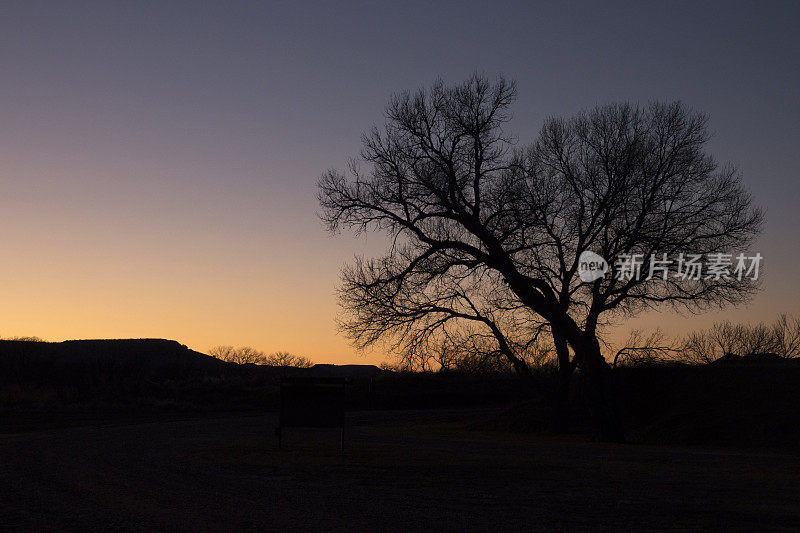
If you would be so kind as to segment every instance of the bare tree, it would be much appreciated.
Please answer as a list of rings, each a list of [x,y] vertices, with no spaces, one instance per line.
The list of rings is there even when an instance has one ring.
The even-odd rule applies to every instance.
[[[458,328],[452,323],[442,335],[430,335],[424,344],[413,344],[410,350],[397,353],[397,358],[394,364],[387,363],[387,368],[397,371],[416,372],[447,371],[452,370],[471,373],[499,373],[513,372],[520,374],[519,363],[523,364],[526,372],[533,368],[541,369],[551,366],[553,362],[553,352],[549,341],[543,340],[544,334],[536,342],[530,342],[525,346],[514,346],[514,359],[509,359],[506,354],[507,347],[501,347],[496,336],[465,320]]]
[[[728,354],[739,356],[765,354],[775,354],[784,358],[790,358],[800,356],[800,317],[781,315],[773,324],[760,323],[756,324],[736,324],[726,321],[714,324],[711,328],[690,333],[683,341],[681,351],[683,360],[697,364],[711,363]]]
[[[296,356],[288,352],[279,351],[266,356],[262,364],[270,366],[285,367],[308,368],[314,365],[308,358],[300,356]]]
[[[609,398],[608,366],[600,350],[599,330],[613,315],[627,315],[663,303],[694,309],[744,300],[756,289],[751,280],[729,277],[692,279],[675,277],[655,278],[609,276],[583,284],[578,275],[580,253],[591,250],[607,258],[630,255],[723,253],[746,247],[759,230],[761,219],[733,168],[722,168],[703,150],[708,139],[706,117],[679,104],[652,104],[643,108],[626,104],[599,107],[568,120],[553,117],[546,122],[537,141],[528,150],[516,150],[506,129],[516,92],[514,84],[500,79],[493,83],[477,75],[452,88],[438,82],[428,90],[401,93],[389,100],[384,130],[376,128],[364,135],[360,161],[351,162],[349,176],[331,169],[320,178],[319,193],[323,219],[332,233],[346,227],[357,232],[376,230],[386,232],[394,242],[384,258],[372,262],[367,273],[381,298],[391,299],[420,272],[435,273],[430,282],[450,272],[481,272],[503,283],[518,306],[547,323],[560,361],[572,350],[574,361],[586,375],[601,439],[616,440],[623,438]],[[367,343],[382,336],[379,331],[366,336]]]
[[[228,345],[224,345],[214,347],[209,351],[209,355],[225,361],[241,364],[254,364],[270,366],[306,368],[313,366],[313,363],[307,358],[300,356],[296,356],[288,352],[279,351],[268,355],[253,348],[245,346],[236,348]]]
[[[450,336],[446,336],[434,349],[432,355],[432,359],[438,366],[439,372],[446,372],[454,368],[459,359],[459,347]]]
[[[800,316],[788,316],[782,313],[772,327],[772,332],[774,339],[775,350],[781,357],[788,358],[800,357]]]
[[[657,329],[647,334],[639,330],[632,330],[624,346],[616,351],[614,355],[612,366],[616,367],[620,364],[634,365],[662,363],[675,360],[680,350],[670,344],[661,330]]]
[[[227,345],[213,347],[208,354],[224,361],[240,364],[265,364],[265,354],[250,347],[245,346],[236,348]]]
[[[740,355],[754,355],[770,353],[777,354],[779,347],[777,333],[776,329],[763,323],[747,326],[743,328]]]
[[[530,345],[537,340],[545,324],[525,306],[519,304],[503,282],[492,272],[484,268],[457,268],[435,256],[424,261],[417,262],[415,270],[400,274],[406,263],[395,258],[367,261],[360,259],[343,270],[339,299],[347,315],[339,326],[360,347],[366,347],[380,340],[388,341],[390,349],[405,358],[410,367],[428,370],[435,353],[447,356],[455,337],[460,337],[460,342],[478,337],[490,345],[495,356],[506,358],[519,375],[531,372],[523,356]],[[405,250],[396,252],[403,258]]]

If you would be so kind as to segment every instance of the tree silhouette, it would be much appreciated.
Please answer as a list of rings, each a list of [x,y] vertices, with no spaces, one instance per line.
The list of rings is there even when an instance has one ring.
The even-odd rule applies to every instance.
[[[613,408],[607,363],[601,352],[599,337],[602,326],[615,316],[626,316],[663,303],[693,310],[745,300],[757,287],[751,279],[732,277],[603,277],[585,284],[578,275],[580,253],[591,250],[610,260],[619,256],[729,253],[747,247],[759,230],[761,217],[732,167],[720,167],[704,149],[708,138],[706,116],[686,109],[681,103],[654,103],[644,107],[622,104],[602,106],[567,119],[548,118],[537,140],[525,150],[517,149],[506,128],[516,93],[515,85],[500,78],[493,83],[478,75],[452,88],[439,81],[429,89],[397,94],[386,107],[386,127],[364,134],[360,160],[351,161],[348,175],[332,169],[320,177],[319,192],[323,220],[332,233],[344,228],[357,232],[377,230],[388,234],[393,243],[385,257],[369,262],[357,296],[392,302],[408,286],[417,293],[418,277],[429,280],[424,288],[436,292],[436,282],[452,273],[467,280],[479,273],[493,285],[503,284],[517,307],[547,323],[562,367],[569,361],[569,347],[585,376],[600,438],[620,441],[622,433]],[[367,344],[381,337],[380,330],[359,338],[358,331],[366,321],[356,308],[348,333]],[[365,310],[376,318],[394,306],[382,304]],[[385,336],[398,331],[387,326]]]
[[[800,317],[782,314],[773,323],[741,324],[734,324],[728,321],[715,323],[710,329],[692,332],[683,340],[680,350],[682,360],[697,364],[711,363],[728,354],[741,356],[771,354],[784,358],[792,358],[800,356]]]
[[[245,346],[236,348],[228,345],[215,346],[209,351],[209,355],[225,361],[240,364],[265,364],[266,357],[264,353],[250,347]]]
[[[631,331],[625,344],[614,353],[612,366],[616,367],[621,364],[635,365],[640,364],[656,364],[676,360],[676,355],[682,351],[670,345],[661,330],[658,328],[647,335],[640,330]]]
[[[287,367],[308,368],[313,366],[313,362],[306,358],[301,356],[296,356],[288,352],[279,351],[266,356],[263,364],[270,366],[283,367]]]
[[[280,351],[267,355],[263,352],[247,346],[235,348],[229,345],[215,346],[209,351],[209,355],[225,361],[241,364],[254,364],[270,366],[307,368],[313,366],[313,362],[306,358],[301,356],[296,356],[288,352],[284,352]]]
[[[347,318],[340,322],[341,329],[361,348],[383,339],[391,339],[391,348],[407,359],[410,367],[427,369],[427,358],[437,358],[439,366],[447,366],[452,346],[457,338],[460,353],[468,345],[481,345],[484,356],[505,358],[519,375],[531,372],[525,356],[546,329],[546,324],[526,306],[520,304],[495,273],[483,267],[453,268],[447,258],[431,257],[425,263],[417,262],[414,269],[406,272],[393,283],[382,277],[384,273],[401,271],[413,257],[398,249],[399,256],[367,261],[359,259],[343,270],[339,298],[340,303],[347,312]]]

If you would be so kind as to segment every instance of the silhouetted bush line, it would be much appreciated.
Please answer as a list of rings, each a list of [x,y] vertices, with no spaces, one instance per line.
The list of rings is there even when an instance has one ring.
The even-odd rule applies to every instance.
[[[616,392],[615,399],[629,442],[657,444],[800,447],[800,396],[797,392],[797,385],[800,381],[800,359],[776,359],[754,357],[704,366],[681,363],[653,363],[616,368],[612,374]],[[553,405],[544,394],[530,400],[516,402],[500,414],[474,425],[474,429],[519,432],[547,431],[553,429]],[[566,423],[559,432],[591,435],[593,423],[582,377],[579,372],[574,378],[570,392]]]
[[[275,411],[279,405],[279,380],[287,375],[350,376],[347,392],[348,410],[483,407],[507,407],[501,414],[476,425],[475,429],[511,431],[543,431],[552,429],[554,397],[560,385],[555,368],[542,367],[523,378],[508,372],[395,372],[367,365],[315,365],[312,369],[224,363],[172,341],[133,340],[129,341],[83,341],[68,343],[41,343],[26,341],[0,341],[0,422],[10,423],[21,415],[55,418],[71,414],[92,413],[110,416],[171,413],[254,412]],[[649,362],[617,367],[613,372],[619,410],[631,441],[653,443],[800,446],[800,396],[796,391],[800,378],[800,359],[754,357],[724,358],[711,365]],[[573,375],[565,426],[559,430],[591,435],[590,411],[581,372]]]
[[[283,367],[308,368],[314,365],[311,360],[301,356],[296,356],[288,352],[280,351],[270,354],[260,351],[248,346],[244,346],[236,348],[229,345],[214,346],[209,352],[211,356],[224,361],[239,364],[250,364]]]
[[[777,360],[759,357],[735,361],[731,364],[719,364],[704,366],[676,365],[649,365],[618,369],[615,374],[622,411],[631,441],[638,442],[689,444],[720,444],[738,446],[800,446],[800,395],[797,390],[800,382],[800,360]]]
[[[680,351],[685,361],[699,364],[712,363],[725,357],[729,359],[737,357],[758,356],[787,359],[800,357],[800,317],[782,314],[773,323],[735,324],[727,321],[715,324],[709,329],[691,333],[681,342]]]
[[[728,321],[716,323],[710,328],[689,333],[675,340],[668,339],[660,329],[649,331],[633,330],[621,347],[606,346],[604,357],[615,367],[648,364],[666,364],[681,363],[701,365],[723,360],[730,362],[739,358],[746,361],[754,358],[789,359],[800,357],[800,317],[782,314],[771,323],[735,324]],[[456,344],[449,338],[439,344],[433,343],[414,351],[404,351],[397,353],[392,361],[381,363],[381,369],[402,373],[414,372],[449,371],[484,374],[516,372],[515,366],[501,353],[478,346],[473,341]],[[544,339],[530,344],[527,350],[517,353],[525,366],[534,372],[555,372],[559,366],[556,350],[546,336],[539,336]]]
[[[175,341],[147,340],[73,341],[62,343],[50,343],[30,341],[0,341],[0,412],[63,412],[79,410],[148,412],[171,411],[191,412],[232,410],[239,411],[273,410],[278,408],[280,378],[287,375],[353,376],[348,389],[348,404],[355,409],[419,406],[434,407],[443,404],[454,406],[480,404],[486,401],[506,401],[509,395],[508,390],[526,390],[513,376],[503,375],[494,380],[467,376],[394,375],[369,365],[317,365],[313,368],[227,363],[191,350]]]

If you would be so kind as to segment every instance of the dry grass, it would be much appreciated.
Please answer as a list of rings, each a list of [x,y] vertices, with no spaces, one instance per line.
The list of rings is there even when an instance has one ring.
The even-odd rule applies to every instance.
[[[22,528],[227,530],[234,529],[433,530],[606,529],[788,529],[800,522],[800,458],[795,450],[752,451],[694,447],[618,446],[592,443],[579,436],[559,437],[469,430],[475,421],[495,414],[494,410],[386,411],[350,414],[344,454],[335,431],[291,431],[286,434],[286,449],[279,452],[274,434],[275,416],[240,416],[42,429],[0,436],[0,498],[4,506],[3,525]]]

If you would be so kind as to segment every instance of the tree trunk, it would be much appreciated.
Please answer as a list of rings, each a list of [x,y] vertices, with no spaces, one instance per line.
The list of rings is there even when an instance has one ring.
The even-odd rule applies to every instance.
[[[573,370],[573,366],[570,360],[569,353],[569,349],[566,338],[561,335],[554,333],[553,336],[554,344],[557,356],[558,367],[557,372],[557,380],[553,403],[553,411],[552,428],[555,433],[563,433],[567,431],[569,426],[569,400],[570,386]]]
[[[531,376],[531,371],[527,364],[523,362],[515,362],[514,365],[515,372],[520,376]]]
[[[586,392],[592,417],[595,423],[596,438],[604,442],[624,442],[625,438],[616,402],[612,380],[612,370],[603,357],[597,339],[587,335],[573,347],[582,372],[585,378]]]

